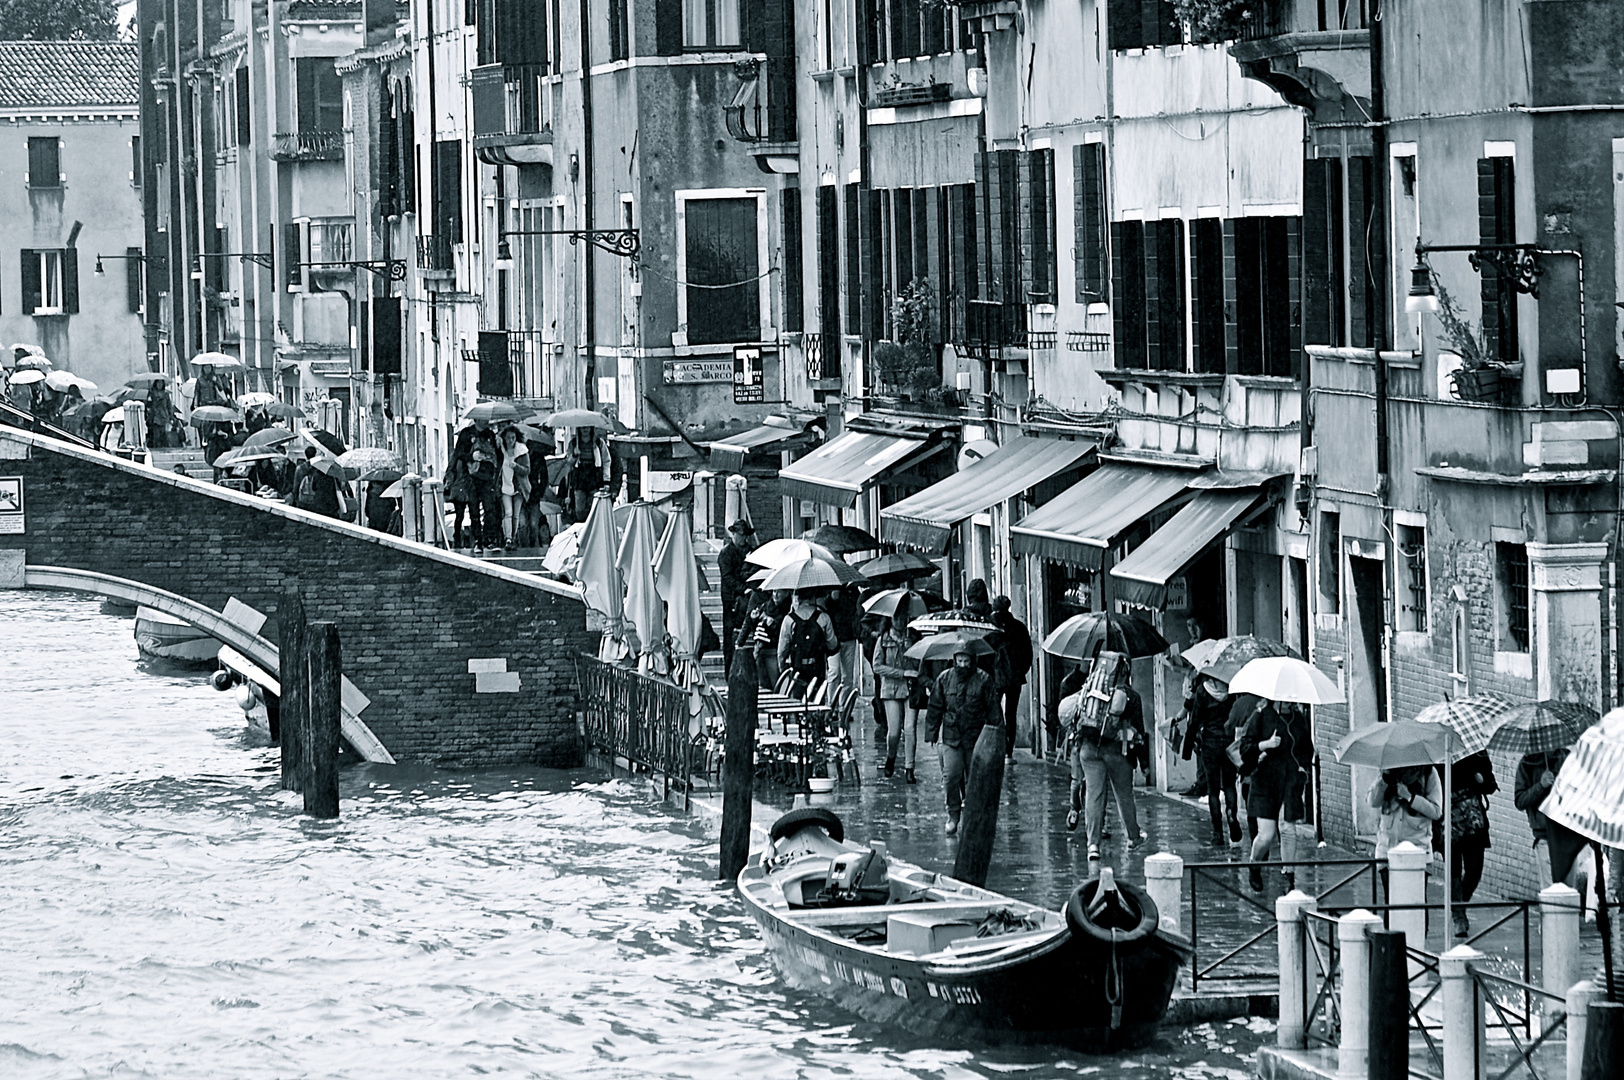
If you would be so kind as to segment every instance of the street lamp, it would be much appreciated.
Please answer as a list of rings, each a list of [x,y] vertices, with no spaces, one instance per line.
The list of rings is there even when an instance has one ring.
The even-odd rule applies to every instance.
[[[495,261],[499,269],[512,269],[512,252],[507,238],[511,236],[566,236],[572,245],[584,240],[612,254],[636,260],[640,252],[640,240],[639,231],[635,229],[606,229],[602,230],[559,229],[555,230],[526,230],[504,231],[499,238]]]
[[[119,261],[131,261],[143,264],[146,260],[145,254],[105,255],[97,253],[94,271],[95,276],[104,276],[105,272],[103,264],[104,259]]]
[[[1416,261],[1411,271],[1412,283],[1405,301],[1405,310],[1409,313],[1437,313],[1440,309],[1440,303],[1432,282],[1430,266],[1426,263],[1423,253],[1418,250],[1416,254]]]

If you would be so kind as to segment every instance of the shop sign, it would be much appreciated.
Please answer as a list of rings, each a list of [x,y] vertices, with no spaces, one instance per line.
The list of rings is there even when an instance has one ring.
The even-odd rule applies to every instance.
[[[732,365],[733,397],[735,404],[758,404],[764,402],[764,376],[760,346],[742,346],[735,346]]]
[[[1185,577],[1179,576],[1172,579],[1167,583],[1164,610],[1176,611],[1190,609],[1188,583]]]
[[[23,479],[19,477],[0,477],[0,534],[22,534],[25,530],[23,490]]]
[[[730,359],[696,359],[692,360],[668,360],[664,362],[664,382],[669,385],[680,384],[729,383],[734,382],[734,361]]]

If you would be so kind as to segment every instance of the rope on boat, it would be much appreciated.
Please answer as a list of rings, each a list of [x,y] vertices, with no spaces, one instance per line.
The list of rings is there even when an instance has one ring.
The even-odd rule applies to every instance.
[[[1106,999],[1111,1008],[1110,1028],[1114,1031],[1120,1028],[1122,1020],[1123,979],[1117,953],[1117,941],[1121,932],[1113,928],[1111,951],[1106,978]]]

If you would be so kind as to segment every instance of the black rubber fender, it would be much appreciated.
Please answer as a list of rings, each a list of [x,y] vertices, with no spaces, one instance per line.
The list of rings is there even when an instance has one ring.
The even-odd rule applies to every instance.
[[[820,827],[831,839],[838,843],[844,841],[844,828],[841,819],[831,811],[823,808],[812,807],[793,810],[777,819],[771,827],[769,834],[771,840],[775,842],[808,826]]]
[[[1098,881],[1090,881],[1076,887],[1066,905],[1065,912],[1068,925],[1072,932],[1080,937],[1087,937],[1106,943],[1125,944],[1141,940],[1153,934],[1159,928],[1159,912],[1152,898],[1140,887],[1121,881],[1116,881],[1116,887],[1139,909],[1141,917],[1137,926],[1127,931],[1117,931],[1101,928],[1085,917],[1086,904],[1092,900]]]

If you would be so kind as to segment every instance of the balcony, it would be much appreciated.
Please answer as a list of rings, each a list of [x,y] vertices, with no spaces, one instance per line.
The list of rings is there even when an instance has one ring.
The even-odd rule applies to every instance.
[[[473,69],[471,77],[475,155],[484,163],[502,165],[551,164],[553,136],[548,116],[545,84],[546,66],[537,64],[493,64]]]
[[[416,239],[416,263],[419,270],[432,273],[453,273],[455,269],[454,255],[451,243],[447,237],[434,235],[419,235]]]
[[[737,141],[751,144],[759,166],[765,172],[793,173],[798,171],[796,100],[793,76],[793,59],[770,58],[765,62],[754,60],[739,61],[733,66],[737,85],[729,102],[724,108],[724,123],[729,135]]]
[[[1004,350],[1012,348],[1023,349],[1028,348],[1027,308],[1024,303],[996,301],[966,300],[963,331],[954,342],[956,349],[962,354],[990,360],[1002,360]]]
[[[1277,90],[1291,103],[1309,110],[1315,121],[1365,120],[1370,93],[1369,64],[1369,9],[1373,0],[1267,0],[1241,19],[1229,50],[1245,74]]]
[[[270,156],[272,160],[280,162],[343,161],[345,152],[344,133],[340,130],[317,130],[292,133],[281,133],[274,135]]]

